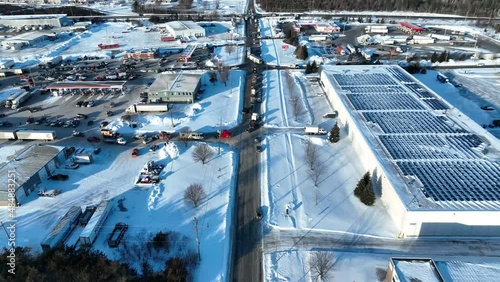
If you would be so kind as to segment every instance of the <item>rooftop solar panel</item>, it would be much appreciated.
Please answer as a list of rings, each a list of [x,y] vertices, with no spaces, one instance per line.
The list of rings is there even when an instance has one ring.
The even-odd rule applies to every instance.
[[[377,124],[380,126],[384,133],[458,133],[460,132],[450,126],[441,119],[428,112],[409,112],[363,112],[364,117],[369,121]]]
[[[348,99],[350,100],[356,110],[421,110],[425,109],[419,102],[409,95],[405,94],[393,94],[389,95],[377,94],[347,94]]]

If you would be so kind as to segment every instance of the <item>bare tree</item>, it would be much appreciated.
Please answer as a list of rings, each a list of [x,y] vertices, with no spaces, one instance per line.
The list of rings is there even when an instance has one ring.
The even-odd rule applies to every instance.
[[[292,112],[295,118],[295,121],[298,121],[298,117],[299,117],[303,110],[303,106],[298,96],[297,95],[293,95],[290,100],[292,108]]]
[[[311,170],[314,170],[318,160],[318,150],[316,146],[309,140],[307,140],[306,143],[306,160]]]
[[[329,274],[334,265],[333,258],[333,254],[330,252],[315,252],[312,257],[309,264],[312,278],[316,280],[323,281],[328,280],[330,275]]]
[[[214,155],[214,151],[209,145],[205,144],[204,144],[197,145],[192,154],[194,161],[199,162],[197,161],[201,161],[203,165],[204,163],[205,165],[206,161]]]
[[[219,80],[224,83],[225,86],[227,86],[228,76],[229,78],[229,73],[227,69],[228,68],[221,68],[220,72],[220,76]]]
[[[201,201],[206,197],[206,194],[202,185],[200,184],[192,184],[185,190],[184,195],[184,200],[187,205],[192,204],[196,209]]]
[[[376,268],[376,273],[377,279],[379,282],[383,282],[385,279],[387,275],[387,269],[381,268]]]
[[[220,8],[220,0],[215,0],[215,10],[221,9]]]
[[[224,48],[226,52],[226,53],[231,54],[236,50],[236,45],[232,44],[227,44],[227,46],[226,44]]]

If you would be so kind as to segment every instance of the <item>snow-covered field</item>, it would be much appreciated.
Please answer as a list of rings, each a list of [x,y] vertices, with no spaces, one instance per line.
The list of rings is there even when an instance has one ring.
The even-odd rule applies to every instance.
[[[182,142],[176,143],[171,142],[165,146],[161,145],[159,151],[149,153],[147,147],[141,148],[139,157],[131,158],[131,148],[118,146],[105,146],[101,154],[94,156],[94,164],[85,165],[76,170],[57,169],[61,173],[69,174],[69,180],[64,183],[46,180],[39,186],[48,190],[57,188],[62,190],[62,194],[54,198],[41,198],[34,193],[28,197],[27,202],[16,209],[17,220],[16,241],[18,245],[32,247],[34,251],[40,251],[40,243],[58,218],[65,214],[72,205],[85,206],[98,203],[104,199],[112,200],[113,206],[110,216],[106,220],[93,247],[103,252],[112,259],[119,259],[118,251],[107,246],[106,240],[116,223],[125,222],[130,226],[123,240],[138,238],[160,231],[176,231],[190,238],[189,246],[196,250],[193,219],[197,217],[199,221],[199,231],[202,261],[197,272],[197,281],[224,281],[229,261],[229,227],[231,223],[231,212],[235,186],[235,174],[237,170],[237,155],[228,146],[222,146],[221,155],[216,154],[205,165],[193,162],[192,155],[195,144],[191,143],[186,148]],[[163,164],[166,168],[160,173],[161,183],[151,188],[135,186],[134,181],[142,167],[150,160]],[[206,191],[207,197],[197,209],[185,205],[183,199],[184,190],[192,183],[201,183]],[[0,210],[0,220],[4,221],[8,220],[8,210]],[[3,231],[0,240],[6,248],[7,240]],[[117,201],[123,201],[123,208],[118,208]],[[157,267],[163,267],[164,262],[158,262]]]
[[[305,80],[303,71],[292,71],[296,85],[292,86],[304,100],[303,111],[296,119],[289,102],[291,96],[281,71],[264,71],[263,108],[266,138],[262,155],[265,168],[262,171],[262,203],[269,209],[266,220],[269,224],[282,228],[317,229],[387,236],[397,236],[386,210],[378,203],[373,207],[367,209],[352,193],[356,184],[365,172],[362,161],[355,151],[350,140],[343,137],[339,143],[331,144],[325,136],[304,136],[302,127],[311,125],[319,126],[329,132],[335,121],[331,119],[324,119],[323,115],[333,111],[324,95],[317,95],[318,90],[313,90],[315,85]],[[313,143],[319,152],[320,163],[325,167],[325,171],[319,179],[316,189],[305,157],[305,146],[307,140]],[[282,88],[282,93],[276,88]],[[287,208],[290,214],[286,215]]]
[[[214,53],[220,61],[221,59],[222,61],[224,66],[237,66],[243,64],[245,59],[245,48],[246,47],[242,46],[226,45],[228,46],[217,47],[215,48]]]
[[[437,93],[445,100],[465,114],[475,122],[481,125],[490,125],[494,119],[500,119],[500,87],[499,69],[494,68],[490,69],[467,69],[445,70],[439,71],[449,77],[453,81],[463,84],[463,87],[456,87],[449,83],[442,83],[436,80],[437,71],[428,70],[426,74],[415,74],[414,76],[427,86]],[[500,133],[498,129],[487,129],[499,139]],[[492,111],[483,111],[480,106],[491,106],[496,109]]]
[[[193,131],[202,132],[214,132],[220,129],[229,129],[235,126],[241,122],[241,112],[243,100],[241,97],[243,96],[245,77],[245,71],[231,70],[229,76],[230,81],[226,85],[219,81],[214,84],[208,81],[210,77],[205,73],[202,77],[202,88],[206,90],[201,96],[201,100],[192,104],[173,104],[173,110],[169,113],[161,114],[139,115],[133,117],[140,127],[137,130],[130,127],[118,119],[110,123],[108,127],[120,133],[153,132],[165,131],[172,132],[188,128]]]

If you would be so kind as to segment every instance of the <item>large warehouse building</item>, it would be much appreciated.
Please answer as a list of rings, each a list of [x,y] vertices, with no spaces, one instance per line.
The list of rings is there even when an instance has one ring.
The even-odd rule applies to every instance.
[[[158,75],[153,83],[149,88],[148,95],[148,102],[153,103],[172,102],[193,103],[201,84],[201,74],[193,73],[189,73],[167,74],[163,73]]]
[[[166,23],[165,27],[169,33],[171,33],[175,38],[184,37],[194,36],[199,37],[203,37],[206,35],[205,30],[204,28],[192,21],[172,21],[174,22],[170,22]]]
[[[16,181],[14,197],[19,204],[26,197],[31,194],[40,183],[48,178],[67,158],[69,152],[64,147],[60,147],[39,144],[32,145],[16,156],[7,163],[3,165],[0,171],[0,181],[6,184]],[[9,192],[7,185],[0,185],[0,206],[6,206],[11,198]]]
[[[381,199],[393,221],[400,231],[400,236],[500,236],[500,168],[499,159],[500,141],[449,104],[398,66],[325,66],[321,74],[321,81],[330,101],[339,114],[339,124],[345,128],[365,166],[372,174],[381,191]]]
[[[30,32],[26,33],[20,34],[19,35],[6,39],[2,41],[1,42],[2,47],[7,48],[18,50],[22,48],[30,46],[34,46],[36,44],[46,40],[49,38],[48,35],[42,33],[36,32]]]
[[[63,14],[48,14],[46,15],[20,15],[4,16],[0,16],[0,25],[11,27],[41,26],[60,27],[69,25],[73,22],[67,18],[67,15]]]

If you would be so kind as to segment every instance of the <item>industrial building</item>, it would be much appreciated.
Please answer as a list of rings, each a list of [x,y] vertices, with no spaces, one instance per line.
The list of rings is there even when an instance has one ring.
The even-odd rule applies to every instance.
[[[451,281],[492,281],[499,276],[500,270],[500,264],[493,262],[470,262],[458,260],[448,261],[435,261],[430,258],[390,258],[386,276],[383,282],[395,282],[430,281],[442,282]]]
[[[18,204],[26,197],[31,194],[40,183],[48,178],[68,157],[68,151],[64,147],[60,147],[38,144],[30,146],[7,163],[0,169],[0,180],[4,183],[11,183],[8,179],[15,179],[16,184],[15,191],[8,190],[8,185],[0,185],[0,206],[4,206],[8,205],[8,201],[14,198]],[[10,191],[12,195],[9,195]]]
[[[403,31],[404,31],[411,34],[419,34],[423,32],[424,30],[424,28],[417,26],[411,23],[405,22],[400,22],[398,27]]]
[[[60,27],[69,25],[73,22],[67,18],[67,15],[63,14],[48,14],[46,15],[20,15],[4,16],[0,16],[0,25],[11,27],[16,27],[37,26],[41,26]]]
[[[500,165],[498,161],[500,141],[448,103],[398,66],[324,66],[321,73],[321,83],[330,101],[339,114],[339,124],[347,130],[349,138],[368,171],[372,174],[383,203],[399,232],[399,236],[500,236]]]
[[[44,88],[53,92],[56,91],[60,94],[67,90],[75,90],[92,89],[97,90],[110,89],[123,92],[127,89],[127,81],[66,81],[62,82],[54,82]]]
[[[163,73],[158,75],[154,82],[150,87],[148,93],[148,101],[151,103],[174,102],[189,103],[193,103],[201,84],[201,74],[191,73],[187,73],[167,74]]]
[[[124,56],[124,59],[133,59],[137,60],[144,59],[153,59],[159,55],[159,50],[157,49],[148,49],[144,50],[131,50],[126,52]]]
[[[172,21],[174,22],[170,22],[166,23],[165,27],[169,33],[173,35],[175,38],[184,37],[194,36],[197,37],[204,37],[206,36],[206,32],[204,28],[192,21]]]
[[[1,42],[2,47],[9,49],[13,49],[17,50],[21,49],[25,47],[33,46],[36,44],[49,39],[49,37],[47,34],[36,32],[26,32],[28,33],[23,33],[13,37],[5,39]]]

